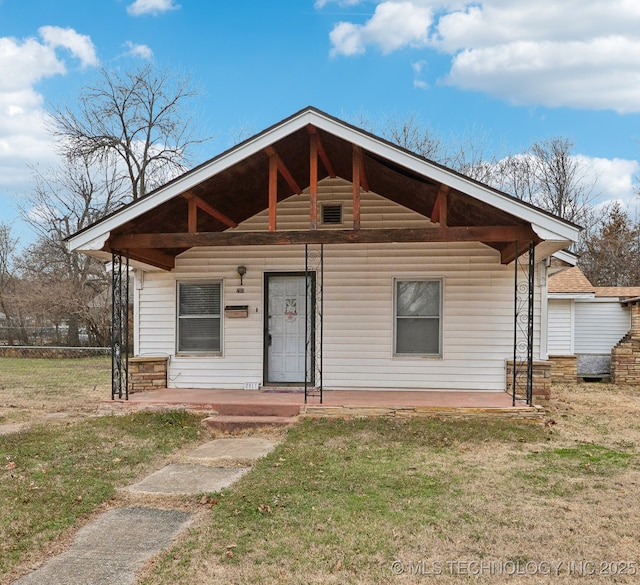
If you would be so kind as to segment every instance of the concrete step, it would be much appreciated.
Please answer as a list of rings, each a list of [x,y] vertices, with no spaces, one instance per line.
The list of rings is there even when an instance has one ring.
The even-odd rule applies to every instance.
[[[301,405],[293,403],[280,404],[220,402],[214,401],[199,402],[185,401],[163,401],[137,400],[135,394],[128,400],[104,400],[100,402],[98,410],[99,414],[123,413],[141,411],[152,411],[185,410],[195,412],[233,416],[252,416],[291,417],[299,415],[301,411]]]
[[[218,415],[205,418],[202,424],[211,431],[231,433],[243,430],[270,427],[286,427],[292,425],[298,420],[298,416],[252,416],[230,415]]]
[[[302,412],[302,416],[311,417],[321,417],[356,418],[382,416],[407,417],[473,418],[479,417],[521,420],[526,422],[545,423],[545,410],[538,406],[506,407],[452,407],[424,406],[420,407],[342,406],[307,405]]]
[[[255,403],[220,403],[216,405],[216,410],[220,415],[249,417],[253,416],[258,417],[293,417],[299,415],[301,411],[301,404],[281,404],[275,403],[271,404]]]

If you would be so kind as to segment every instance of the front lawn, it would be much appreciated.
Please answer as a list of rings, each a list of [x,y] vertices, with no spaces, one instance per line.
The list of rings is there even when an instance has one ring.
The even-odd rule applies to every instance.
[[[95,412],[101,399],[109,399],[111,395],[111,356],[93,357],[61,359],[0,358],[0,424],[29,422],[41,419],[53,413],[64,413],[70,416]]]
[[[37,425],[27,431],[0,436],[0,564],[0,584],[9,583],[11,569],[30,560],[37,560],[44,550],[64,534],[65,530],[84,520],[98,506],[115,498],[116,488],[126,486],[159,467],[169,454],[187,444],[193,444],[201,437],[200,419],[184,413],[141,413],[136,415],[97,417],[67,424]]]
[[[588,577],[590,582],[614,583],[636,582],[640,568],[640,516],[639,399],[610,385],[558,387],[547,426],[476,420],[447,421],[430,419],[307,420],[290,431],[284,443],[228,491],[214,495],[210,517],[140,579],[144,585],[200,584],[389,583],[434,579],[437,583],[460,582],[461,578],[487,583],[506,582],[521,576],[556,583]]]

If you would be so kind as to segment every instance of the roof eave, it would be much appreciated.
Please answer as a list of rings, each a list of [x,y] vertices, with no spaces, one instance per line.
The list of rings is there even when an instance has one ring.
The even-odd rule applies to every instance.
[[[528,205],[523,202],[427,160],[400,147],[389,143],[313,108],[307,108],[177,178],[166,185],[99,222],[72,236],[67,241],[69,250],[74,251],[84,250],[89,243],[97,239],[107,239],[110,232],[124,223],[132,220],[194,187],[206,179],[223,171],[307,125],[312,125],[422,175],[428,170],[429,177],[530,223],[536,233],[544,240],[553,240],[564,245],[554,247],[546,256],[577,241],[580,227]]]

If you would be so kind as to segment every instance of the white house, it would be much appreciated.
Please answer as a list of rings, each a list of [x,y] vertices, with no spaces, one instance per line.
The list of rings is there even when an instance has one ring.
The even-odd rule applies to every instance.
[[[517,199],[479,183],[312,108],[307,108],[191,171],[70,238],[69,249],[111,260],[113,251],[139,269],[134,289],[134,356],[168,356],[166,382],[169,387],[238,389],[288,385],[330,389],[506,390],[506,361],[521,358],[514,342],[514,327],[524,320],[525,345],[533,362],[546,357],[541,348],[541,310],[544,303],[545,259],[578,239],[578,227]],[[530,266],[526,258],[530,247],[536,251]]]
[[[578,267],[574,266],[551,275],[548,280],[548,353],[550,358],[557,361],[574,362],[569,371],[578,378],[600,378],[609,376],[611,364],[611,350],[631,329],[631,310],[624,301],[630,298],[640,296],[640,287],[594,287]]]

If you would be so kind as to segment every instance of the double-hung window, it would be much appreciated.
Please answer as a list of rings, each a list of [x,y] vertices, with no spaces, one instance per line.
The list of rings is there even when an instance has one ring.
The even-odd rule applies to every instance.
[[[442,354],[442,280],[396,280],[394,295],[394,320],[395,324],[394,341],[394,355],[433,355],[438,356]]]
[[[207,281],[205,282],[178,282],[177,352],[193,353],[222,353],[222,283],[218,281]]]

